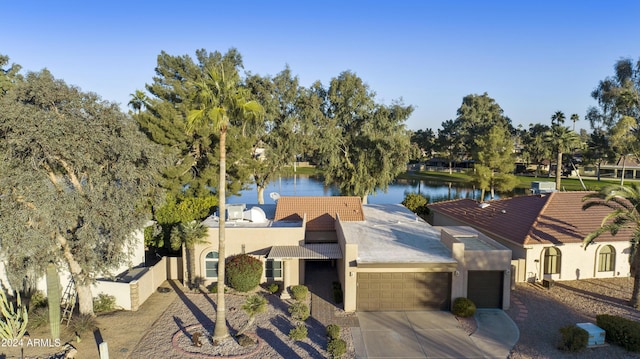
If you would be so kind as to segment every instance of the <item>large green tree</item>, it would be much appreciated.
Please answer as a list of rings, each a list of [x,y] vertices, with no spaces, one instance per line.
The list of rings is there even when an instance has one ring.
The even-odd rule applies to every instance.
[[[187,55],[175,56],[162,51],[158,56],[153,83],[145,85],[149,96],[140,91],[133,93],[130,103],[136,112],[132,115],[152,141],[162,145],[164,153],[172,158],[172,162],[164,169],[162,185],[173,195],[169,198],[175,203],[166,203],[170,206],[180,206],[182,202],[187,201],[191,203],[198,202],[209,205],[217,203],[216,189],[218,185],[216,174],[219,170],[219,155],[218,151],[219,133],[208,126],[194,126],[187,131],[188,123],[187,117],[191,108],[196,89],[192,84],[205,78],[205,68],[223,60],[232,62],[235,66],[242,67],[242,59],[236,49],[231,49],[225,54],[200,50],[196,51],[196,60]],[[228,185],[229,193],[237,193],[250,176],[243,166],[237,166],[228,170],[229,180]],[[235,162],[240,161],[249,155],[250,147],[243,141],[232,141],[229,145],[229,160]],[[184,218],[185,222],[202,218]]]
[[[598,86],[592,91],[591,95],[598,103],[598,107],[593,107],[589,109],[587,117],[593,130],[603,131],[612,148],[618,157],[622,156],[624,162],[630,153],[640,158],[640,59],[636,62],[628,58],[617,60],[614,66],[614,75],[610,76],[599,82]],[[624,172],[621,179],[621,184],[624,184]]]
[[[9,57],[5,55],[0,54],[0,95],[5,94],[13,85],[17,81],[22,79],[21,73],[20,75],[21,66],[17,64],[12,64],[7,68],[5,67],[9,65]]]
[[[0,247],[14,285],[20,288],[23,275],[42,274],[42,267],[51,262],[68,269],[75,283],[78,294],[80,313],[93,315],[93,308],[91,286],[97,276],[106,275],[128,259],[128,251],[136,229],[141,229],[149,218],[146,208],[156,192],[159,148],[152,144],[138,129],[135,123],[114,104],[105,102],[93,93],[85,93],[54,78],[47,70],[27,74],[25,80],[15,83],[6,94],[0,97],[0,174]],[[14,259],[29,259],[30,268],[21,267]]]
[[[540,176],[541,166],[544,161],[549,159],[551,154],[550,148],[545,140],[547,132],[550,130],[549,126],[537,123],[539,124],[530,124],[528,130],[523,136],[523,143],[524,147],[523,152],[523,156],[527,161],[536,165],[535,177]]]
[[[248,124],[261,121],[264,115],[264,109],[258,102],[249,100],[250,94],[248,90],[242,86],[241,78],[238,72],[237,63],[227,56],[223,56],[219,61],[209,64],[204,68],[205,76],[198,81],[191,83],[196,89],[193,108],[188,115],[189,125],[186,129],[192,131],[196,128],[206,127],[219,134],[219,162],[218,191],[219,235],[218,252],[220,260],[218,266],[216,321],[213,335],[214,339],[221,339],[229,335],[226,323],[224,289],[225,267],[225,247],[226,195],[227,178],[226,165],[226,140],[229,128],[232,127],[244,129]]]
[[[504,115],[503,111],[497,102],[486,93],[481,95],[471,94],[464,97],[461,105],[457,111],[457,116],[454,123],[455,123],[458,144],[466,158],[470,158],[473,153],[477,152],[475,139],[479,136],[486,135],[492,127],[497,126],[507,128],[510,133],[514,131],[510,119]]]
[[[399,101],[387,106],[375,102],[375,95],[363,81],[354,73],[346,71],[331,80],[326,96],[326,114],[319,125],[316,140],[321,143],[319,150],[320,164],[325,171],[325,179],[327,183],[334,183],[339,187],[341,194],[361,197],[366,204],[367,195],[374,194],[376,190],[386,190],[389,183],[395,179],[397,175],[405,171],[411,150],[410,133],[405,127],[405,122],[414,109],[410,106],[405,106]]]
[[[631,245],[631,250],[629,254],[629,261],[631,265],[631,270],[634,281],[633,289],[630,304],[635,308],[640,308],[640,302],[639,298],[640,288],[640,250],[637,249],[640,242],[640,183],[633,183],[630,185],[612,185],[604,187],[597,193],[590,194],[584,197],[583,211],[594,206],[604,206],[610,208],[612,211],[602,219],[601,227],[586,236],[583,241],[585,250],[587,246],[593,243],[601,235],[605,233],[616,235],[621,232],[624,233],[631,233],[629,240]]]
[[[477,150],[473,156],[475,162],[474,167],[474,172],[472,176],[476,185],[481,189],[481,195],[480,200],[484,201],[484,195],[486,190],[490,190],[492,200],[495,196],[495,190],[506,191],[512,190],[517,183],[517,179],[513,174],[515,167],[515,157],[513,151],[513,143],[509,131],[503,126],[496,125],[490,129],[487,133],[479,137],[475,141],[475,147]]]
[[[253,156],[254,162],[251,167],[252,177],[256,185],[258,203],[264,203],[264,189],[273,179],[282,174],[284,168],[289,166],[296,161],[296,157],[304,152],[304,145],[307,138],[304,131],[306,118],[300,115],[299,106],[301,91],[298,78],[293,76],[290,69],[287,67],[274,77],[264,77],[257,75],[249,76],[246,80],[246,85],[250,90],[255,98],[265,108],[265,121],[251,134],[253,139]],[[257,153],[257,150],[263,150],[262,154]]]

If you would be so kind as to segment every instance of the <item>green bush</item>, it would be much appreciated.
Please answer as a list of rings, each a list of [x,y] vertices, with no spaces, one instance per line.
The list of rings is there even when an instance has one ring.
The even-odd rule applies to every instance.
[[[212,293],[217,293],[218,289],[217,288],[217,282],[210,284],[208,287],[209,292]],[[224,289],[225,294],[228,290],[226,286],[225,285]]]
[[[43,308],[47,307],[47,298],[44,293],[43,291],[37,290],[31,294],[29,304],[29,310],[30,312],[35,309],[39,308]]]
[[[95,317],[85,314],[80,314],[73,317],[71,321],[70,325],[73,331],[79,334],[92,331],[97,327],[97,323]]]
[[[307,327],[303,324],[299,324],[294,328],[290,330],[289,334],[289,338],[295,341],[298,341],[303,340],[308,337],[308,332]]]
[[[267,286],[267,290],[270,294],[274,294],[278,292],[280,287],[279,286],[277,283],[272,283]]]
[[[93,299],[93,308],[96,313],[112,311],[116,308],[116,300],[115,296],[102,293],[100,293],[98,297]]]
[[[429,215],[429,210],[427,206],[429,199],[423,195],[414,193],[408,193],[404,199],[401,204],[411,211],[419,215]]]
[[[346,353],[346,343],[344,340],[340,339],[333,339],[328,342],[327,348],[327,352],[330,354],[331,358],[339,358]]]
[[[476,308],[475,304],[470,299],[462,297],[454,299],[453,309],[452,311],[454,315],[465,318],[475,315]]]
[[[306,299],[308,293],[308,289],[306,286],[302,285],[295,285],[290,288],[293,298],[298,301],[302,301]]]
[[[559,330],[561,334],[561,340],[559,345],[559,349],[572,352],[576,352],[584,349],[587,347],[589,335],[587,331],[575,325],[568,325],[563,327]]]
[[[331,324],[326,327],[326,334],[329,340],[337,339],[340,338],[340,331],[341,329],[339,325],[335,324]]]
[[[640,323],[632,320],[616,316],[603,314],[604,315],[596,315],[596,325],[606,331],[606,340],[610,342],[621,346],[629,351],[640,352]]]
[[[288,309],[289,313],[290,313],[292,318],[297,320],[304,321],[310,316],[310,312],[309,308],[305,303],[299,302],[294,302]]]
[[[343,302],[343,293],[342,288],[340,282],[333,282],[333,292],[334,302],[337,304],[339,304]]]
[[[254,257],[247,254],[240,254],[229,259],[226,263],[226,278],[230,286],[234,289],[241,292],[247,292],[256,288],[259,284],[262,276],[263,266],[262,261]]]

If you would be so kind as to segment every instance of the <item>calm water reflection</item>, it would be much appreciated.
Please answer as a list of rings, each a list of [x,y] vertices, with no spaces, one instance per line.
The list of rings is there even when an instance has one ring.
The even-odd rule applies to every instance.
[[[408,193],[419,193],[431,198],[430,203],[445,200],[464,198],[470,198],[479,199],[481,191],[454,183],[439,182],[419,180],[398,180],[390,185],[386,193],[381,191],[368,197],[368,202],[374,204],[401,203]],[[264,197],[265,203],[276,203],[268,196],[272,191],[284,196],[336,196],[340,194],[336,186],[325,186],[319,178],[298,175],[293,177],[282,177],[269,184],[265,190]],[[242,191],[240,196],[232,196],[228,198],[227,203],[257,203],[257,192],[254,185],[249,189]],[[488,194],[484,197],[488,199]]]

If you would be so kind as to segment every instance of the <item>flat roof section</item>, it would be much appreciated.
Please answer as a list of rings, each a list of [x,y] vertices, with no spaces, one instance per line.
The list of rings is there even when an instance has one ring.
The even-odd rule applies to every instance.
[[[362,264],[385,263],[407,263],[411,264],[432,263],[453,264],[458,263],[452,257],[451,251],[440,242],[440,230],[433,227],[405,207],[399,204],[372,204],[363,206],[365,220],[358,222],[341,222],[346,242],[358,245],[358,255],[357,262]]]
[[[492,240],[482,233],[469,226],[437,226],[433,228],[440,229],[449,234],[457,240],[465,245],[465,251],[486,251],[507,250],[509,249]]]

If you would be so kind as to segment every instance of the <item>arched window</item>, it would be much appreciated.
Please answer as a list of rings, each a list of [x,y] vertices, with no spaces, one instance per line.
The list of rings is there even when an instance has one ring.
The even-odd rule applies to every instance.
[[[561,253],[559,249],[555,247],[549,247],[545,249],[544,256],[544,274],[559,274],[561,265]]]
[[[614,271],[615,265],[615,250],[612,246],[608,245],[601,248],[599,253],[598,264],[598,271],[601,272]]]
[[[219,257],[218,252],[212,251],[205,256],[205,277],[208,278],[217,278],[218,276],[218,259]]]

